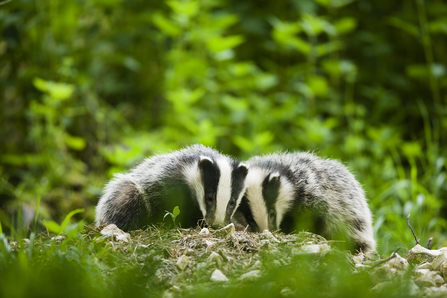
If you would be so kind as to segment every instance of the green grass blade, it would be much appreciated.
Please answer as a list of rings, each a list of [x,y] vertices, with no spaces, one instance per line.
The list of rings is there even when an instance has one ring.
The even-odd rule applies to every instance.
[[[67,214],[67,215],[61,225],[61,229],[59,234],[64,232],[70,221],[71,217],[75,215],[76,214],[85,212],[84,211],[84,209],[76,209]]]

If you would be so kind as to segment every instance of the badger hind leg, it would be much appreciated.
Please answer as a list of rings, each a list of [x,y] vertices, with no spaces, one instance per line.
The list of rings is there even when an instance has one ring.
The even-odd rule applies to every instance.
[[[103,204],[98,204],[97,214],[101,214],[97,219],[97,224],[114,224],[121,229],[126,230],[140,229],[149,223],[149,213],[143,199],[143,196],[133,182],[129,181],[125,181],[118,184],[112,194],[107,197],[101,199]]]

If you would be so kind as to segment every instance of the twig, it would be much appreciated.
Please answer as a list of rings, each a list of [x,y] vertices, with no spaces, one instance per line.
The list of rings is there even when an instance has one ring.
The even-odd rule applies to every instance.
[[[377,261],[376,263],[371,266],[371,268],[374,268],[381,264],[382,264],[389,261],[390,260],[396,257],[396,253],[402,248],[400,247],[398,247],[391,255],[391,256],[385,259]]]
[[[407,223],[409,227],[411,230],[416,242],[416,244],[419,244],[419,240],[417,238],[413,229],[410,224],[409,220],[410,216],[410,213],[407,217]]]
[[[0,2],[0,5],[3,5],[8,3],[12,1],[13,0],[5,0],[7,1]]]
[[[431,243],[433,239],[433,237],[430,237],[428,241],[427,248],[430,249],[431,249]]]

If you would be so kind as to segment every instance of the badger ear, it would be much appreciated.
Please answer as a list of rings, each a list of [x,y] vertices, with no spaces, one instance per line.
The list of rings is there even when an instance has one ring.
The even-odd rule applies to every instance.
[[[200,156],[198,163],[198,166],[201,171],[208,171],[213,168],[214,163],[212,159],[208,157],[204,156]]]
[[[274,184],[274,185],[278,184],[279,186],[280,182],[280,174],[278,172],[274,172],[269,175],[268,183],[270,184]]]
[[[245,163],[240,163],[237,168],[237,172],[241,175],[241,178],[245,178],[246,177],[248,172],[248,167],[249,169],[248,165],[244,164]]]

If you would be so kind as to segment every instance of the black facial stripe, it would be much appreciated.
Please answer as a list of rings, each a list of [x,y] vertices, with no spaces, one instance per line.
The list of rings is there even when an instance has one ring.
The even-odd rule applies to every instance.
[[[206,216],[209,220],[213,221],[215,213],[216,205],[216,195],[219,181],[220,177],[220,170],[215,160],[204,159],[199,161],[198,165],[200,170],[202,182],[204,187],[204,197],[207,215]],[[212,201],[207,199],[212,198]]]
[[[249,225],[248,230],[252,232],[258,232],[259,230],[259,228],[255,220],[254,220],[252,211],[249,205],[249,202],[245,195],[242,199],[240,204],[238,208],[238,211],[241,211],[244,216],[247,223]]]
[[[245,179],[247,175],[248,171],[247,167],[238,163],[234,163],[232,166],[232,173],[231,180],[232,178],[231,189],[231,197],[227,207],[226,217],[225,222],[229,222],[232,215],[233,215],[239,196],[244,188]]]
[[[279,192],[280,182],[280,178],[279,176],[271,177],[272,174],[269,174],[264,180],[262,184],[262,191],[265,202],[268,210],[275,210],[275,204],[277,200]]]

